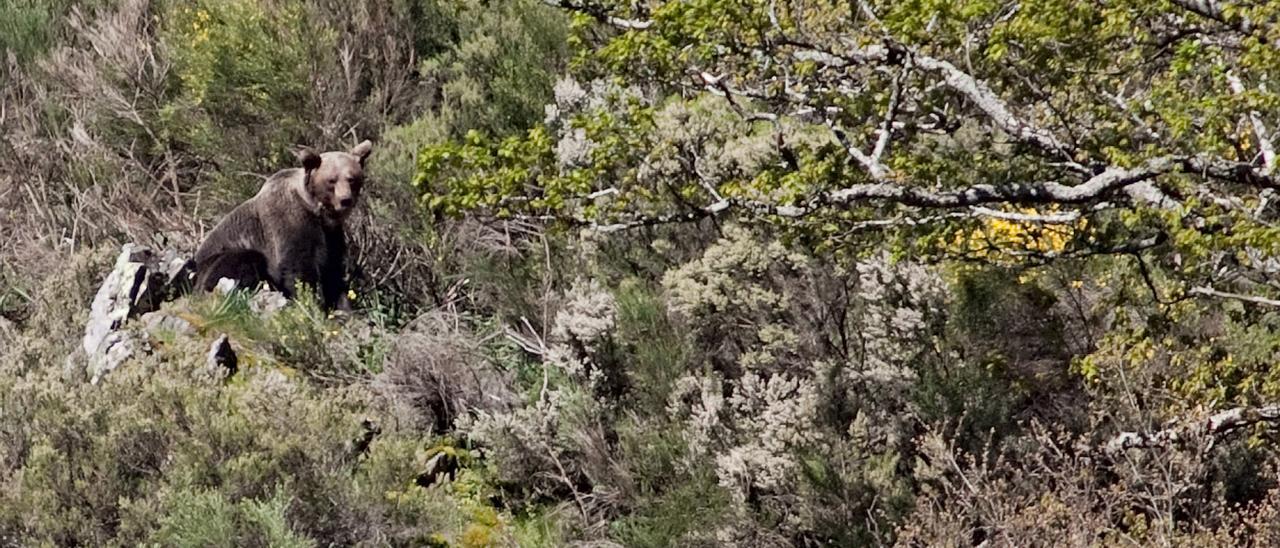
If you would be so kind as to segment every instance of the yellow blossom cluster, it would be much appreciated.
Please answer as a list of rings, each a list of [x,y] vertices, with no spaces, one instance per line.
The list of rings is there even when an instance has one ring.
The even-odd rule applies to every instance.
[[[194,11],[191,21],[192,39],[193,45],[198,45],[208,41],[210,36],[209,28],[209,24],[211,17],[207,10],[202,8]],[[193,10],[188,9],[184,10],[189,13]]]
[[[950,251],[969,257],[997,260],[1001,258],[1030,254],[1053,256],[1062,253],[1079,232],[1086,228],[1088,222],[1082,218],[1067,222],[1048,222],[1032,219],[1059,214],[1053,209],[1043,211],[1032,208],[1010,208],[1006,212],[1012,214],[1006,217],[998,216],[984,216],[977,224],[956,231],[950,245]]]

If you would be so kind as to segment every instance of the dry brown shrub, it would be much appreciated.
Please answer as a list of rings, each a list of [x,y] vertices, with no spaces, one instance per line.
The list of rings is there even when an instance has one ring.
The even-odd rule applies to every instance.
[[[444,433],[452,429],[454,420],[461,415],[481,411],[499,411],[507,409],[516,401],[510,373],[500,370],[482,354],[480,339],[459,318],[441,313],[433,313],[418,319],[396,340],[383,371],[374,381],[375,386],[415,428]]]

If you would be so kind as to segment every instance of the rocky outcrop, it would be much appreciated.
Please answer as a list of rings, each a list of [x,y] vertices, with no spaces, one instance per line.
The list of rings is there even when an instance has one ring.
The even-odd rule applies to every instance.
[[[185,293],[189,288],[194,270],[192,261],[171,250],[156,252],[148,247],[125,243],[112,269],[95,295],[86,327],[82,345],[88,360],[88,372],[95,383],[105,374],[112,370],[136,351],[140,344],[121,328],[128,319],[154,310],[163,302]]]

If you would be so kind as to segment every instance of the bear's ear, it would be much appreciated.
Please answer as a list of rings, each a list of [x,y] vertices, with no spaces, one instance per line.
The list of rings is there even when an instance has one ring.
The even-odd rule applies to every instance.
[[[300,147],[293,153],[306,172],[312,171],[318,168],[321,163],[321,157],[309,148],[304,147]]]
[[[351,154],[357,156],[360,160],[361,165],[363,166],[371,151],[372,144],[368,139],[354,146],[350,151]]]

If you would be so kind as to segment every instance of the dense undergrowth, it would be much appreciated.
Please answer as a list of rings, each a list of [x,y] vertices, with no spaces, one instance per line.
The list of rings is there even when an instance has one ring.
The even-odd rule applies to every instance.
[[[68,545],[253,546],[386,545],[431,546],[737,546],[1217,544],[1276,542],[1276,435],[1262,423],[1217,440],[1112,454],[1102,448],[1120,431],[1151,431],[1237,405],[1265,405],[1279,397],[1277,313],[1236,300],[1167,299],[1180,266],[1132,252],[1043,260],[1095,226],[1080,222],[1039,230],[1014,221],[959,222],[935,233],[841,234],[841,221],[787,224],[726,216],[607,232],[515,213],[530,172],[564,175],[534,200],[549,213],[586,188],[574,165],[606,178],[736,177],[775,170],[774,134],[731,116],[739,107],[714,98],[661,100],[650,111],[632,107],[656,93],[609,78],[584,49],[612,31],[531,0],[264,1],[0,0],[0,423],[0,546]],[[355,314],[334,317],[305,297],[274,313],[257,313],[250,293],[184,296],[161,307],[188,327],[127,325],[147,347],[99,381],[90,383],[80,342],[90,302],[121,243],[130,241],[190,251],[224,211],[256,191],[262,176],[288,165],[291,145],[337,148],[366,138],[376,141],[368,193],[350,230]],[[225,332],[240,356],[233,374],[207,365],[209,343]],[[659,186],[631,203],[690,199],[684,190]],[[1213,249],[1207,230],[1174,238],[1178,249]],[[671,44],[635,42],[617,58],[662,52]],[[649,126],[645,134],[610,134],[629,115]],[[830,149],[823,137],[789,129],[792,142]],[[635,147],[659,158],[627,172]],[[703,172],[678,161],[686,153],[706,161]]]

